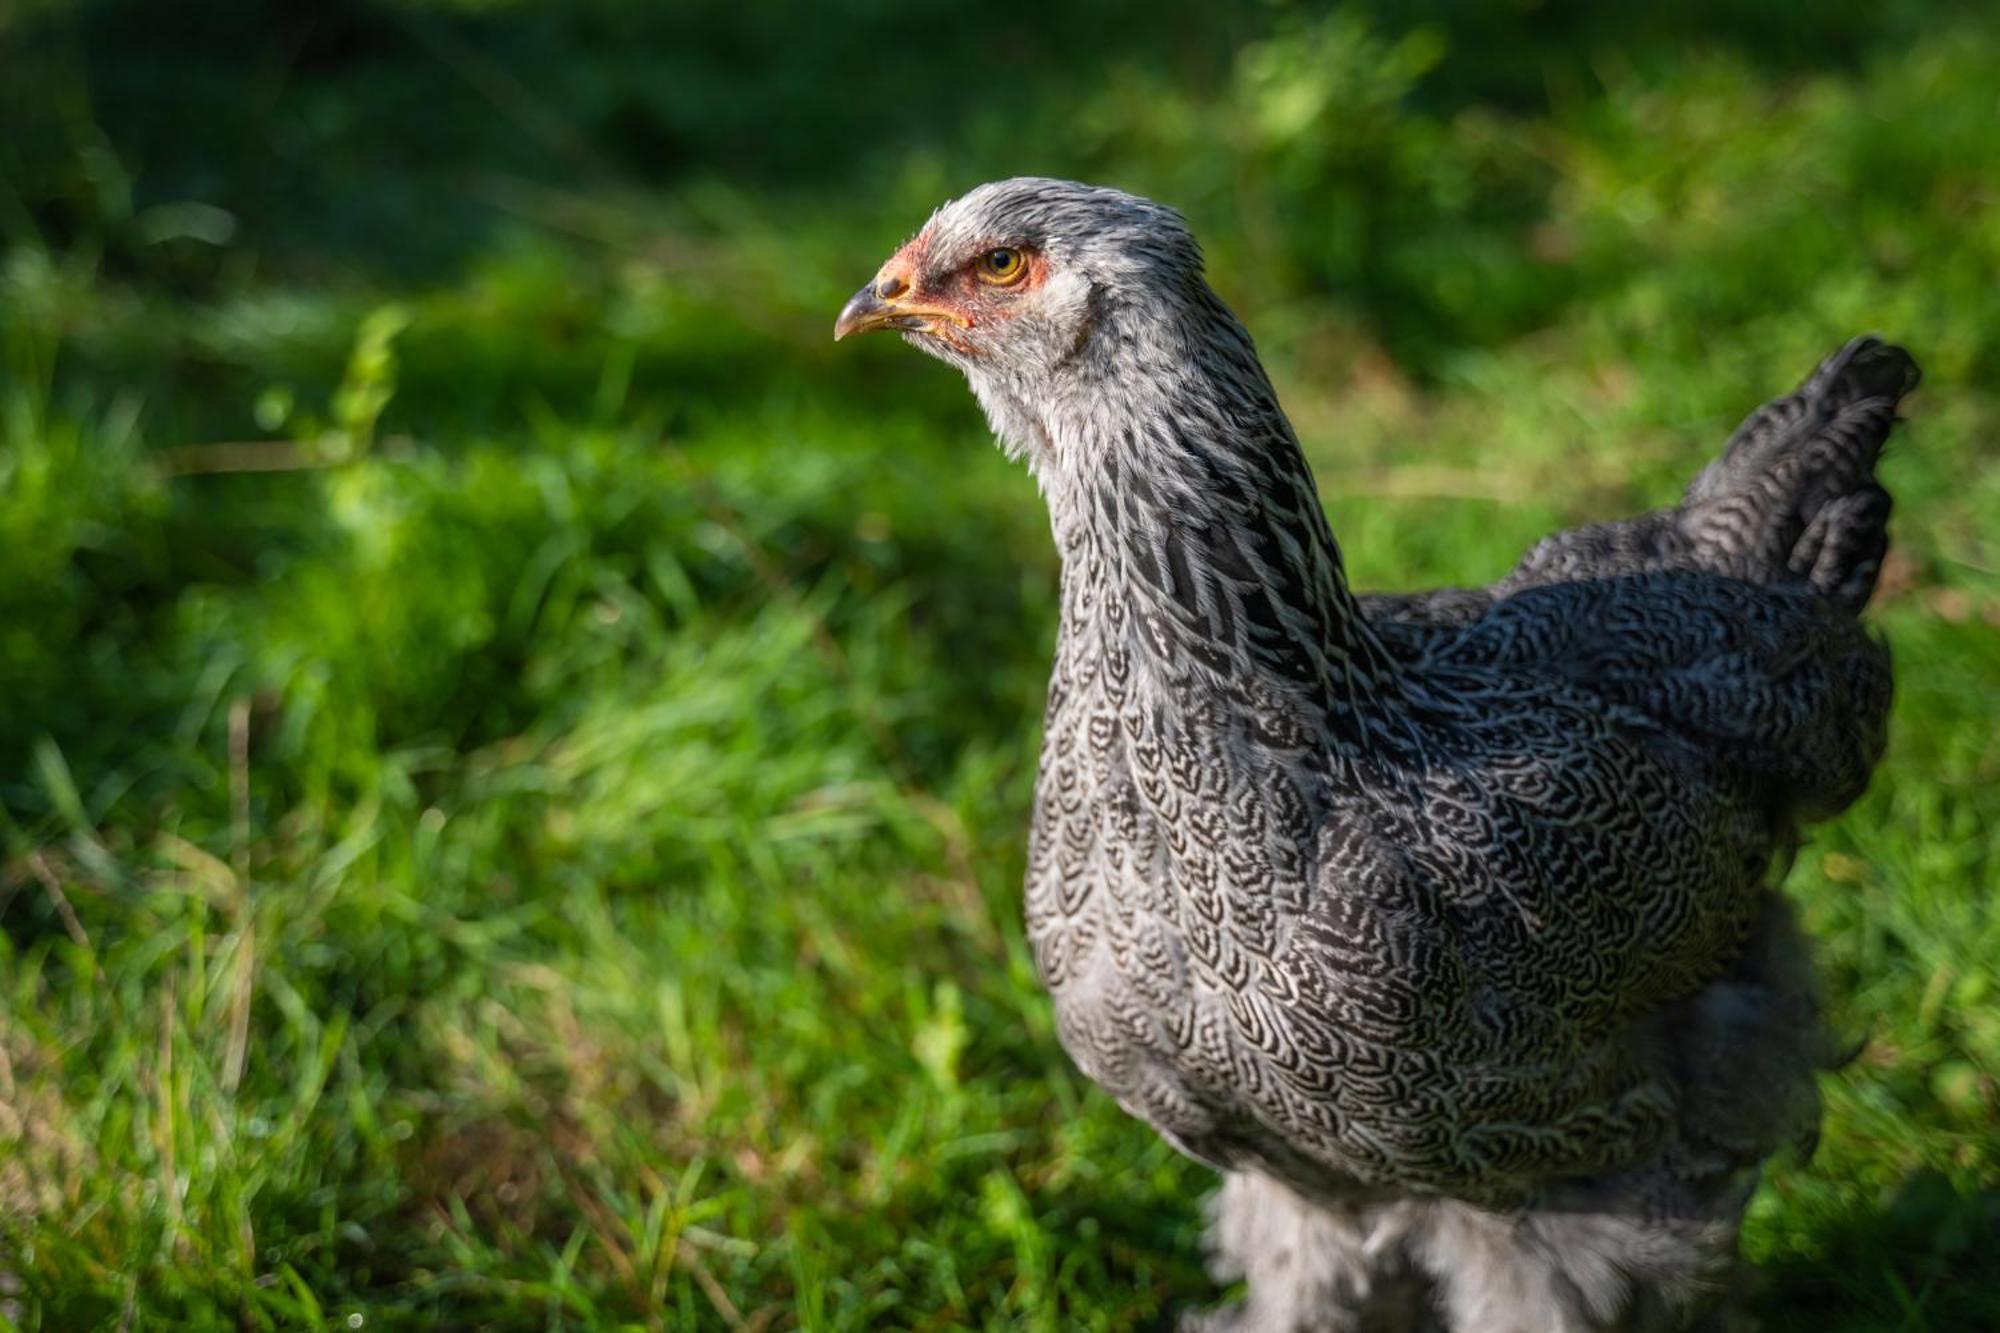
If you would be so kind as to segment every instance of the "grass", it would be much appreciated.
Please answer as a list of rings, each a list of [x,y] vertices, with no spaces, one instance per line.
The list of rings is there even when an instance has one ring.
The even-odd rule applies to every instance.
[[[2000,542],[2000,191],[2000,40],[1951,5],[1831,6],[1809,33],[1771,24],[1762,6],[1707,5],[1697,32],[1554,8],[1541,38],[1500,7],[1267,11],[1172,31],[1030,6],[1023,23],[1111,44],[1107,74],[1080,84],[1063,57],[969,62],[910,71],[937,114],[855,95],[755,9],[404,3],[255,20],[204,2],[181,33],[143,29],[122,6],[41,4],[0,25],[21,60],[0,161],[0,823],[0,1328],[1152,1328],[1217,1294],[1200,1270],[1199,1201],[1213,1183],[1090,1088],[1062,1057],[1019,927],[1019,879],[1056,572],[1033,484],[999,458],[960,382],[896,346],[827,345],[837,303],[941,197],[982,177],[1031,168],[1114,180],[1182,204],[1209,245],[1215,279],[1260,335],[1364,586],[1488,580],[1548,528],[1666,501],[1749,409],[1862,327],[1908,341],[1930,373],[1884,470],[1901,506],[1876,622],[1896,650],[1900,685],[1890,754],[1870,795],[1808,845],[1791,880],[1861,1058],[1833,1078],[1818,1156],[1774,1168],[1745,1229],[1767,1330],[1962,1330],[2000,1323],[2000,915]],[[825,50],[866,62],[924,19],[891,4],[853,7]],[[731,103],[705,60],[755,72],[755,96]]]

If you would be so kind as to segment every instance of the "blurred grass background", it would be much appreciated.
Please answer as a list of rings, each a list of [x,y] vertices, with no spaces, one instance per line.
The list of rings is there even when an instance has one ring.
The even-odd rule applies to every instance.
[[[1791,880],[1862,1056],[1834,1079],[1819,1156],[1774,1170],[1746,1228],[1760,1326],[1777,1331],[2000,1327],[2000,920],[2000,468],[2000,24],[1990,4],[1833,0],[1805,11],[1747,0],[1646,7],[1526,0],[1249,6],[1028,1],[959,18],[910,0],[645,4],[632,0],[18,0],[0,11],[0,1260],[0,1328],[1154,1328],[1215,1295],[1199,1266],[1199,1200],[1212,1182],[1084,1084],[1059,1053],[1018,925],[1022,843],[1053,610],[1054,561],[1033,484],[999,459],[959,378],[894,344],[831,347],[834,310],[938,201],[986,178],[1037,171],[1102,180],[1175,202],[1207,243],[1214,281],[1258,333],[1364,587],[1487,581],[1547,529],[1668,501],[1740,417],[1857,330],[1910,344],[1929,376],[1884,470],[1901,506],[1877,615],[1901,672],[1892,752],[1866,801],[1808,845]]]

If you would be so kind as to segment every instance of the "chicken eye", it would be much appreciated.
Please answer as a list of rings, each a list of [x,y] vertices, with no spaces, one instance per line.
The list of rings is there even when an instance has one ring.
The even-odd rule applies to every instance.
[[[1025,259],[1019,250],[1007,247],[1000,247],[986,252],[977,262],[978,275],[985,282],[997,285],[1006,285],[1015,282],[1026,272]]]

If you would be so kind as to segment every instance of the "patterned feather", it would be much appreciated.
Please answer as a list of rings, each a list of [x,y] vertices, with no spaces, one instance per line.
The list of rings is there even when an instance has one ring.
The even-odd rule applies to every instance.
[[[1172,211],[1115,191],[1029,178],[985,186],[940,210],[843,314],[842,328],[888,326],[965,371],[1003,441],[1036,472],[1062,558],[1061,617],[1030,841],[1026,915],[1065,1045],[1084,1071],[1182,1150],[1228,1173],[1213,1235],[1221,1271],[1249,1274],[1249,1301],[1217,1318],[1245,1328],[1667,1329],[1715,1317],[1743,1200],[1765,1156],[1814,1132],[1814,1072],[1835,1062],[1800,945],[1776,886],[1803,825],[1858,797],[1881,751],[1891,681],[1886,653],[1857,622],[1885,553],[1889,501],[1873,470],[1915,366],[1902,350],[1863,337],[1832,356],[1795,392],[1752,415],[1674,509],[1551,535],[1490,588],[1356,598],[1303,456],[1245,330],[1206,285],[1196,243]],[[995,251],[1026,256],[1015,280],[991,282]]]

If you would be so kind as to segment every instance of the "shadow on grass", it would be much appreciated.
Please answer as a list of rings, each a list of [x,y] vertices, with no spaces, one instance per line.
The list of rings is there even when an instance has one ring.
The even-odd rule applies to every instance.
[[[568,189],[655,188],[714,177],[752,189],[867,194],[911,154],[982,143],[986,157],[1060,169],[1080,143],[1036,143],[1027,155],[1008,130],[1036,124],[1035,108],[1078,103],[1116,67],[1162,70],[1190,89],[1218,85],[1245,44],[1321,6],[1241,10],[1184,0],[1077,5],[1035,0],[1010,5],[1001,24],[943,23],[915,0],[847,0],[820,8],[710,0],[676,5],[530,0],[473,5],[407,0],[146,3],[142,0],[69,0],[0,30],[18,74],[0,100],[11,143],[0,145],[0,175],[26,213],[0,213],[0,235],[31,218],[44,243],[59,248],[98,237],[105,210],[195,199],[230,210],[267,258],[311,271],[331,268],[407,278],[463,262],[510,221],[478,184],[499,177],[561,184]],[[1784,72],[1840,68],[1919,30],[1940,8],[1917,0],[1828,0],[1809,22],[1757,0],[1710,0],[1670,7],[1380,0],[1355,6],[1386,33],[1422,25],[1438,31],[1451,58],[1424,84],[1415,104],[1447,115],[1473,105],[1540,111],[1616,70],[1684,59],[1689,35],[1752,66]]]
[[[1863,1330],[1904,1330],[1908,1333],[1943,1333],[2000,1327],[2000,1188],[1962,1194],[1943,1175],[1926,1170],[1910,1176],[1886,1203],[1820,1219],[1809,1236],[1814,1253],[1775,1259],[1758,1266],[1752,1278],[1752,1307],[1769,1333],[1859,1333]]]

